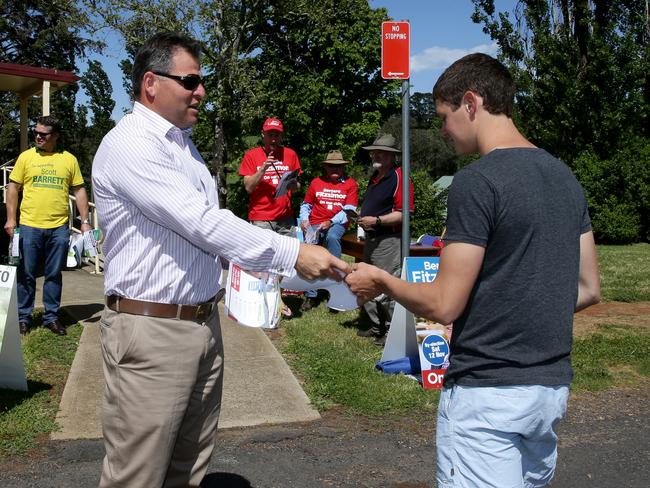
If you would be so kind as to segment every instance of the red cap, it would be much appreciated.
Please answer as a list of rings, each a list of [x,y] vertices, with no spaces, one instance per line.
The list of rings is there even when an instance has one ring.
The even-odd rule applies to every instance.
[[[275,130],[281,132],[283,132],[283,125],[280,119],[276,118],[267,118],[263,124],[262,131],[268,131]]]

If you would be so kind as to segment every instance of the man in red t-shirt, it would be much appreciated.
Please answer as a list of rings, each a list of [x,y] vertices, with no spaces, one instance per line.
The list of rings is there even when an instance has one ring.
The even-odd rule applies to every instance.
[[[281,145],[284,131],[282,122],[276,118],[267,118],[262,127],[262,146],[251,149],[244,156],[240,165],[239,175],[243,176],[244,187],[249,195],[249,209],[248,218],[251,223],[259,227],[266,228],[284,235],[295,235],[294,227],[295,223],[290,201],[292,192],[300,187],[297,178],[301,171],[299,159],[295,151]],[[282,195],[276,196],[276,191],[283,175],[297,169],[295,177],[289,180],[288,191]]]
[[[301,188],[297,178],[301,171],[300,162],[296,152],[289,148],[281,145],[284,131],[282,121],[277,118],[272,117],[266,119],[262,127],[262,146],[256,147],[246,152],[240,165],[239,175],[243,176],[244,187],[249,195],[249,208],[248,219],[253,225],[274,231],[282,235],[295,236],[295,222],[291,202],[292,191]],[[295,171],[295,176],[285,181],[285,191],[276,193],[284,174]],[[289,318],[293,315],[292,311],[285,303],[281,301],[281,312],[284,317]]]
[[[314,234],[315,243],[323,243],[330,253],[337,257],[341,257],[341,239],[348,225],[348,214],[356,214],[358,199],[358,186],[355,180],[344,175],[344,165],[348,163],[343,157],[339,150],[331,150],[323,162],[323,175],[313,179],[308,188],[303,202],[300,208],[300,225],[306,237]],[[304,312],[317,305],[317,290],[310,290],[304,293],[307,298],[301,308]]]

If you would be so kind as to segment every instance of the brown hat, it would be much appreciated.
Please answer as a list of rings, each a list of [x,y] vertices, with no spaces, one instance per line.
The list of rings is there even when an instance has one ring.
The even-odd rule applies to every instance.
[[[401,153],[401,150],[399,149],[397,141],[393,135],[387,134],[380,134],[374,141],[372,145],[363,147],[363,149],[368,150],[380,150],[397,153]]]
[[[345,160],[344,161],[342,154],[339,150],[330,150],[327,155],[325,160],[321,163],[328,164],[346,164],[349,162]]]

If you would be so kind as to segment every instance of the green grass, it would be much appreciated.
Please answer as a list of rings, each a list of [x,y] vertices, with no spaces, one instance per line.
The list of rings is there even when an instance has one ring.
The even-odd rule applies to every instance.
[[[601,278],[601,287],[603,299],[607,301],[618,301],[627,302],[650,301],[650,244],[645,243],[621,246],[597,245],[597,252]]]
[[[577,391],[594,390],[602,390],[618,384],[637,385],[639,377],[650,377],[650,337],[647,330],[626,325],[608,324],[600,324],[598,328],[598,332],[584,338],[575,341],[573,349],[573,364],[575,377],[571,388]]]
[[[282,322],[281,326],[287,333],[278,346],[285,358],[304,381],[305,390],[316,407],[322,410],[341,405],[350,412],[372,416],[429,413],[437,406],[438,391],[424,390],[417,381],[401,375],[386,375],[376,370],[374,366],[381,356],[382,349],[368,339],[356,336],[359,324],[359,314],[355,311],[336,314],[329,313],[323,303],[320,307],[291,320]],[[296,310],[300,300],[290,297],[285,300]]]
[[[68,326],[68,335],[63,337],[55,335],[47,329],[41,328],[34,329],[22,339],[23,356],[28,386],[28,392],[0,389],[0,457],[22,453],[34,448],[53,431],[58,428],[55,419],[64,385],[77,348],[82,329],[80,325]],[[71,322],[63,320],[64,325]]]

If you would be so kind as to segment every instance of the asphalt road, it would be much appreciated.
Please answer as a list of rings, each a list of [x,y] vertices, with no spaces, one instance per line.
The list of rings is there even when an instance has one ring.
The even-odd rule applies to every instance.
[[[366,419],[329,411],[320,421],[298,424],[223,430],[220,436],[203,486],[212,488],[357,487],[418,488],[435,487],[434,422],[429,418]],[[650,386],[635,390],[614,390],[572,397],[567,418],[561,426],[558,470],[552,486],[556,488],[647,488],[650,484],[650,438],[649,415]],[[48,488],[97,487],[103,451],[101,441],[82,441],[51,442],[40,451],[24,457],[0,461],[0,486],[4,488],[31,487]]]

